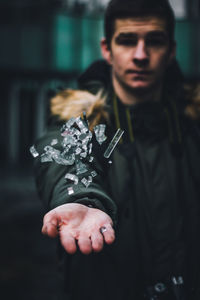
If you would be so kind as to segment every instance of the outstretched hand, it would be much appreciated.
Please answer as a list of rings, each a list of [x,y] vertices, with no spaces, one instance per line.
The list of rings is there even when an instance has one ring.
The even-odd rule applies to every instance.
[[[107,214],[102,211],[98,209],[88,207],[84,205],[76,203],[68,203],[60,206],[52,210],[45,215],[43,222],[42,233],[47,235],[50,237],[55,237],[60,234],[60,239],[61,243],[66,251],[70,254],[76,253],[77,248],[77,244],[82,254],[88,254],[93,251],[98,252],[102,250],[104,243],[111,244],[115,238],[115,234],[112,226],[113,224],[111,218]]]

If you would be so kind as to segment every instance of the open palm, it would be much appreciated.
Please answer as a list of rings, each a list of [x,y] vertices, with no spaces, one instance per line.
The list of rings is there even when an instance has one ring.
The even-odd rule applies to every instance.
[[[71,254],[75,253],[77,249],[77,245],[82,253],[87,254],[91,253],[93,251],[98,252],[102,250],[104,242],[110,244],[114,241],[115,237],[114,231],[112,226],[113,224],[111,218],[107,214],[102,211],[98,209],[88,207],[84,205],[76,203],[68,203],[60,206],[54,209],[47,213],[44,217],[42,231],[43,234],[46,234],[51,237],[56,237],[59,233],[60,237],[61,243],[66,251]]]

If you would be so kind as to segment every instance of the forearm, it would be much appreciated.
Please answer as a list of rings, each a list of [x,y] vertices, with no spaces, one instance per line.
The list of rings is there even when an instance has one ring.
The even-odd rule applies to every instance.
[[[88,171],[84,175],[86,178],[94,169],[97,174],[92,183],[86,188],[81,181],[81,178],[79,178],[79,183],[76,185],[70,182],[65,179],[66,173],[75,174],[76,170],[75,165],[69,166],[60,165],[55,162],[49,162],[41,163],[40,157],[38,157],[35,162],[35,174],[38,191],[39,195],[45,206],[48,211],[58,206],[68,203],[78,203],[97,208],[107,213],[112,219],[115,224],[116,222],[116,206],[107,192],[105,187],[103,183],[106,182],[106,170],[102,170],[102,169],[95,157],[93,164],[88,163],[87,166]],[[44,138],[39,140],[36,144],[36,148],[41,155],[45,146],[49,144],[51,140],[55,137],[56,131],[47,134]],[[68,189],[73,187],[73,193],[69,195]]]

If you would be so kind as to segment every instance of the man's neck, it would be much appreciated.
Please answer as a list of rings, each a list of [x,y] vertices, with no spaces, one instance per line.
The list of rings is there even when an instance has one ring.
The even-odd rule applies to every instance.
[[[135,104],[147,102],[152,101],[156,102],[160,101],[161,97],[162,89],[162,85],[161,85],[158,87],[154,88],[144,91],[138,91],[131,89],[126,88],[122,86],[117,82],[113,79],[113,87],[117,96],[118,96],[122,103],[126,105],[135,105]]]

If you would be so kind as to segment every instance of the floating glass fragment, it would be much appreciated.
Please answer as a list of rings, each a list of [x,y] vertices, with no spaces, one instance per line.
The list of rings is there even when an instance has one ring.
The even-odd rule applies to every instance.
[[[68,194],[70,195],[75,193],[74,192],[73,187],[70,187],[66,190],[68,190]]]
[[[57,151],[61,152],[58,150],[57,150],[51,146],[47,145],[49,146],[45,146],[44,149],[46,152],[52,154],[56,152]]]
[[[88,176],[88,182],[91,183],[92,183],[93,179],[93,177],[92,176]]]
[[[79,180],[77,176],[73,174],[68,173],[65,175],[65,179],[70,179],[68,180],[74,181],[74,184],[77,185]]]
[[[76,121],[77,120],[73,117],[68,121],[66,122],[64,126],[65,128],[66,129],[72,127]]]
[[[108,146],[105,152],[104,151],[104,156],[105,158],[109,158],[115,148],[118,143],[124,132],[123,130],[119,129],[118,129],[112,140]]]
[[[45,153],[41,155],[41,162],[43,163],[47,162],[51,162],[54,160],[47,154]]]
[[[81,133],[87,133],[88,132],[88,128],[86,124],[84,124],[84,122],[79,116],[75,121],[81,131]]]
[[[96,125],[94,128],[94,132],[96,137],[97,142],[101,145],[107,138],[105,135],[105,133],[106,125],[104,124],[98,124],[100,125]]]
[[[93,162],[94,158],[95,157],[90,156],[89,161],[89,162]]]
[[[56,156],[53,156],[54,161],[59,164],[64,165],[70,165],[70,163],[68,163],[68,161],[60,156],[59,154],[59,156],[55,155]]]
[[[34,145],[30,147],[30,151],[33,157],[35,158],[39,156],[39,154],[36,149]]]
[[[76,160],[76,174],[79,175],[84,173],[88,171],[88,169],[87,169],[85,164],[83,164],[80,160]]]
[[[78,155],[81,153],[82,149],[78,147],[75,149],[75,154]]]
[[[58,139],[53,139],[51,142],[51,146],[53,146],[57,144],[58,143]]]
[[[83,158],[86,158],[87,156],[87,152],[83,152],[79,155]]]
[[[87,182],[89,181],[84,177],[81,181],[85,186],[86,188],[89,187],[90,183],[91,182]]]
[[[173,284],[176,285],[180,285],[184,284],[184,281],[182,276],[177,277],[173,276],[172,279]]]
[[[91,144],[90,142],[89,147],[88,153],[91,154],[92,152],[92,142]]]
[[[161,293],[163,293],[166,289],[166,288],[165,284],[160,282],[160,283],[155,284],[154,289],[155,287],[156,292]]]
[[[64,137],[63,142],[62,142],[64,147],[68,145],[73,146],[75,146],[77,142],[77,139],[73,136],[69,134]]]
[[[97,172],[96,171],[92,171],[91,174],[92,177],[96,177],[97,176]]]
[[[63,164],[66,165],[73,165],[75,161],[75,154],[70,148],[70,151],[66,152],[64,150],[61,154],[61,156],[60,156],[63,161]]]

